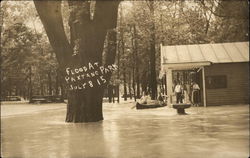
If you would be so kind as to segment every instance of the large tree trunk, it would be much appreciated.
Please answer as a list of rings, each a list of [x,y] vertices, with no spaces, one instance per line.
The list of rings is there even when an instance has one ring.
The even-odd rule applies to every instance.
[[[109,65],[114,63],[116,48],[116,31],[111,30],[116,27],[117,15],[119,1],[96,1],[94,17],[93,20],[90,15],[90,1],[69,1],[70,15],[69,23],[70,27],[70,44],[68,41],[65,34],[62,21],[61,10],[61,1],[35,1],[36,8],[44,26],[59,63],[60,68],[65,76],[66,74],[65,69],[69,67],[71,68],[75,68],[87,65],[89,63],[99,63],[99,65]],[[67,107],[66,122],[94,122],[103,120],[102,107],[102,97],[103,99],[104,86],[100,86],[81,90],[68,90],[68,102]],[[104,42],[108,31],[108,52],[104,62],[102,62]],[[110,77],[110,73],[106,78],[107,84]]]
[[[88,91],[84,91],[80,92],[76,91],[69,91],[68,96],[67,114],[66,118],[66,122],[94,122],[98,121],[103,120],[102,107],[103,90],[101,90],[97,88],[92,88],[94,89],[89,89]]]

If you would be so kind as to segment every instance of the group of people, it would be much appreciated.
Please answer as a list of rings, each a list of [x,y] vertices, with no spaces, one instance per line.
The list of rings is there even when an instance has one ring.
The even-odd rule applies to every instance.
[[[186,103],[190,102],[195,106],[199,106],[200,100],[200,89],[199,85],[195,82],[191,82],[191,84],[181,84],[181,83],[179,80],[174,87],[174,90],[176,98],[176,103],[182,103],[186,102]],[[158,96],[157,100],[152,100],[148,92],[143,92],[139,102],[141,104],[158,104],[163,105],[166,101],[166,100],[162,94],[163,93],[159,93]]]
[[[200,88],[198,84],[195,82],[191,82],[191,86],[190,84],[181,84],[180,80],[179,82],[178,80],[174,88],[174,90],[176,97],[176,103],[183,103],[184,98],[186,101],[190,101],[194,106],[198,106],[200,102],[200,96],[199,91],[200,93]]]
[[[165,101],[164,97],[163,97],[162,93],[159,93],[157,99],[158,100],[152,100],[148,92],[144,92],[143,91],[142,96],[140,99],[139,103],[142,104],[156,104],[163,105]]]

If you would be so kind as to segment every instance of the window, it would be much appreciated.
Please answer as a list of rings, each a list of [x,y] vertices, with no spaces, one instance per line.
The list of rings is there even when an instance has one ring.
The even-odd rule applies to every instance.
[[[219,75],[217,76],[206,76],[206,87],[209,89],[216,89],[223,88],[227,88],[227,76],[225,75]]]

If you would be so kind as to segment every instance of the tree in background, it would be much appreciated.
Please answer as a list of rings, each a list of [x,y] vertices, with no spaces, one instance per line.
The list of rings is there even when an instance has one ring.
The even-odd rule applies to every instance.
[[[139,72],[134,74],[140,77],[141,84],[139,88],[145,91],[152,88],[151,65],[153,57],[149,55],[155,54],[155,63],[156,76],[158,76],[160,68],[160,51],[159,47],[161,43],[164,45],[179,45],[192,44],[215,43],[242,41],[247,41],[249,36],[248,31],[249,28],[248,23],[248,4],[246,0],[242,1],[222,1],[218,0],[198,1],[195,0],[191,1],[180,0],[182,1],[156,1],[152,2],[142,1],[125,2],[131,4],[131,6],[124,9],[124,22],[122,27],[126,32],[130,32],[129,37],[124,39],[125,44],[133,51],[133,46],[130,44],[133,37],[133,29],[128,29],[132,26],[136,26],[136,32],[138,61],[136,62],[139,67]],[[129,56],[130,52],[126,51],[124,56]],[[152,13],[154,10],[154,20],[152,20]],[[153,45],[155,46],[155,53],[152,48]],[[150,12],[149,6],[151,6],[151,15]],[[128,75],[130,73],[128,68],[127,73]],[[134,56],[131,60],[135,60]],[[131,58],[127,58],[126,62]],[[153,39],[153,32],[155,39]],[[152,44],[154,40],[155,44]],[[136,64],[133,64],[136,68]]]
[[[33,47],[37,41],[37,40],[31,30],[21,23],[17,23],[11,26],[3,32],[2,37],[1,43],[2,45],[2,65],[1,69],[5,71],[2,72],[2,83],[6,83],[2,85],[7,85],[9,86],[5,88],[8,90],[8,94],[11,95],[12,90],[13,86],[17,88],[15,93],[20,94],[20,92],[16,92],[26,88],[24,82],[27,86],[27,84],[26,80],[28,79],[29,71],[30,66],[36,62],[37,62],[37,60],[33,60],[33,57],[37,58],[37,54],[33,54],[36,50],[37,49]],[[4,88],[2,90],[6,89]]]
[[[58,66],[55,59],[55,56],[44,33],[43,29],[39,28],[38,18],[33,3],[27,1],[23,2],[11,1],[2,1],[1,4],[2,25],[1,26],[1,57],[2,61],[1,66],[1,83],[3,88],[1,88],[2,93],[1,96],[2,97],[9,95],[19,95],[27,99],[33,95],[47,95],[51,93],[55,94],[56,88],[56,81],[54,76]],[[49,80],[49,76],[46,74],[51,74],[51,80]],[[62,89],[62,86],[58,86],[58,89]],[[58,80],[58,85],[60,85],[60,80]]]
[[[156,35],[155,30],[156,32],[155,25],[155,10],[154,1],[147,1],[147,4],[150,12],[149,16],[150,22],[149,30],[150,30],[150,63],[150,85],[151,95],[152,99],[156,99],[157,95],[157,89],[156,72],[156,47]]]
[[[200,2],[202,6],[206,11],[211,13],[214,17],[214,21],[211,22],[211,40],[216,43],[221,42],[230,42],[245,41],[249,40],[249,2],[246,0],[236,0],[228,1],[218,0],[214,2],[212,1],[202,1]]]

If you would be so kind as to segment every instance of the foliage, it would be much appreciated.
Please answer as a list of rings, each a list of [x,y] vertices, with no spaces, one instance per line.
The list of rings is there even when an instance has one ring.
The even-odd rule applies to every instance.
[[[33,89],[40,89],[35,93],[39,94],[41,89],[40,85],[47,82],[48,78],[46,75],[49,72],[54,72],[54,77],[57,66],[54,55],[46,37],[44,35],[42,30],[38,31],[34,24],[37,19],[34,8],[33,9],[31,3],[25,2],[4,2],[1,7],[2,7],[2,14],[4,15],[2,28],[1,35],[1,60],[2,58],[1,69],[3,70],[1,76],[2,91],[3,95],[9,95],[13,94],[13,88],[16,88],[15,94],[26,96],[28,95],[29,88],[31,88],[29,84],[32,83]],[[26,91],[20,94],[20,91]],[[29,6],[26,9],[25,6]],[[28,13],[33,13],[31,15]]]
[[[158,77],[160,66],[160,44],[169,45],[194,44],[199,43],[210,43],[242,41],[249,41],[249,19],[248,0],[241,0],[227,1],[219,0],[182,0],[180,1],[155,1],[153,6],[155,12],[153,21],[155,26],[156,68]],[[57,69],[57,63],[49,42],[42,27],[34,6],[32,2],[26,1],[6,1],[1,3],[1,37],[2,61],[1,65],[2,73],[2,84],[7,87],[9,77],[20,76],[24,82],[24,86],[28,88],[29,69],[32,65],[32,80],[35,87],[39,87],[44,85],[48,85],[48,73],[52,74],[52,85],[56,82],[55,78]],[[149,81],[150,51],[150,36],[152,24],[152,19],[150,16],[150,9],[146,1],[125,1],[121,3],[122,11],[118,18],[118,57],[116,63],[119,64],[119,72],[116,72],[111,79],[111,83],[122,83],[124,79],[122,73],[126,73],[127,81],[129,76],[128,74],[132,74],[130,84],[134,83],[136,77],[139,76],[140,82],[140,86],[147,85]],[[69,13],[66,2],[63,2],[63,6],[62,10],[65,29],[69,40],[69,28],[67,24]],[[139,70],[136,74],[135,70],[136,66]],[[138,60],[134,59],[137,52]],[[134,25],[136,30],[136,35],[134,32]],[[124,43],[122,46],[122,39]]]
[[[248,30],[249,30],[248,4],[247,0],[239,1],[236,0],[232,1],[215,0],[199,1],[195,0],[191,1],[184,0],[180,1],[155,1],[154,6],[155,13],[154,20],[155,27],[156,59],[156,66],[157,74],[159,74],[160,66],[160,50],[159,48],[160,44],[167,45],[176,45],[204,43],[219,43],[226,42],[245,41],[249,40]],[[146,1],[127,1],[122,4],[127,9],[123,9],[123,23],[120,23],[119,27],[125,29],[124,37],[126,48],[125,50],[132,50],[131,39],[133,35],[131,28],[132,24],[136,26],[137,32],[136,38],[138,42],[138,53],[139,59],[138,64],[140,68],[139,75],[142,82],[146,83],[148,79],[145,74],[149,72],[149,64],[150,56],[149,56],[151,25],[150,11]],[[123,65],[129,69],[126,69],[127,73],[131,72],[131,67],[134,67],[134,58],[132,55],[131,51],[125,51],[121,58],[121,62],[130,63],[128,64],[120,65],[122,70]]]

